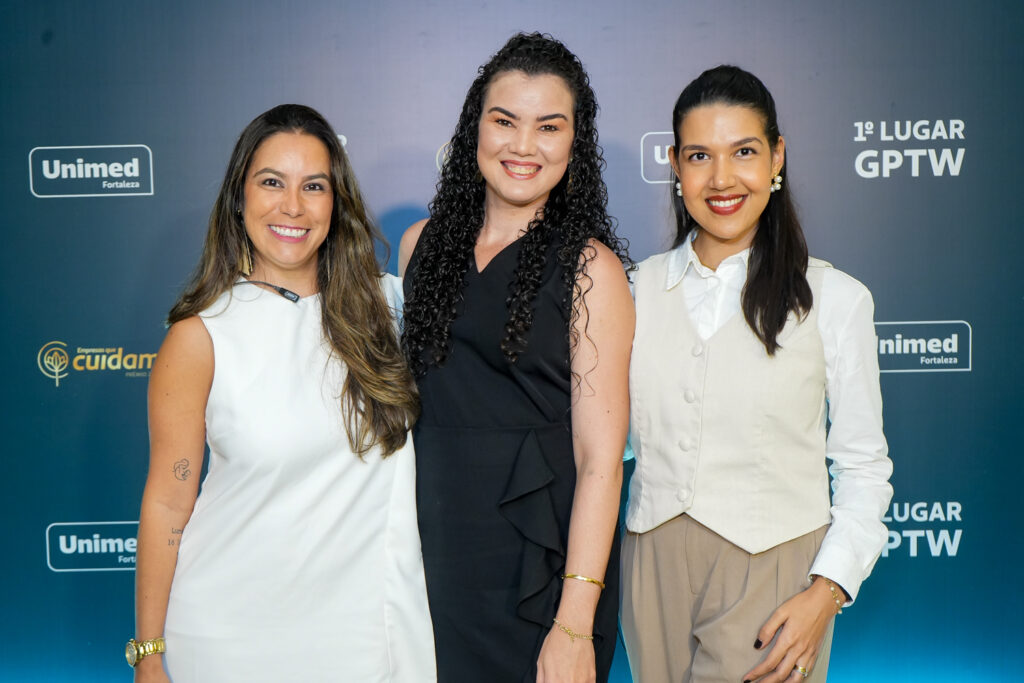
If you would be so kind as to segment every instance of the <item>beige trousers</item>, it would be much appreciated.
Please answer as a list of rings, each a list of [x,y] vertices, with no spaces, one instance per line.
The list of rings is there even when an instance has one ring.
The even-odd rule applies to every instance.
[[[828,527],[822,528],[753,556],[684,514],[644,534],[627,533],[622,552],[623,578],[621,623],[634,683],[742,683],[744,675],[764,658],[774,641],[759,651],[752,647],[762,626],[779,605],[810,585],[807,574]],[[805,683],[822,683],[826,680],[832,635],[831,622],[817,659]]]

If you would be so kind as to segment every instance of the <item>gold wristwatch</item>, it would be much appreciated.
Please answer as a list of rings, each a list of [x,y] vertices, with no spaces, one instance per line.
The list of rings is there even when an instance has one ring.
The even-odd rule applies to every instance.
[[[164,637],[160,637],[139,642],[133,638],[128,641],[125,650],[125,654],[127,661],[130,666],[135,667],[145,657],[153,654],[164,653],[166,648]]]

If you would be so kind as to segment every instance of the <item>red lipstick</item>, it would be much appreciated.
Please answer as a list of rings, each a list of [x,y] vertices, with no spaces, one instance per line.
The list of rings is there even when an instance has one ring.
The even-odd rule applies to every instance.
[[[746,201],[747,195],[734,195],[717,195],[706,198],[705,202],[710,210],[717,215],[731,215],[739,211]]]

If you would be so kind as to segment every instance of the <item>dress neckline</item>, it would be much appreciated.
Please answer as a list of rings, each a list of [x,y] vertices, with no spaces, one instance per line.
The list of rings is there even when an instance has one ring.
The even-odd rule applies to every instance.
[[[504,246],[489,259],[482,269],[479,267],[475,252],[475,244],[471,258],[473,269],[476,273],[481,275],[488,271],[493,263],[511,249],[515,245],[520,243],[527,233],[523,233],[518,237]]]

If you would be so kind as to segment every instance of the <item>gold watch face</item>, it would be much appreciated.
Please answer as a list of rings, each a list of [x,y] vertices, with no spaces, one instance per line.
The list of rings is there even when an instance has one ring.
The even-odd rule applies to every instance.
[[[127,644],[125,650],[125,654],[127,662],[130,666],[135,667],[138,661],[138,650],[136,642],[134,639],[130,639]]]

